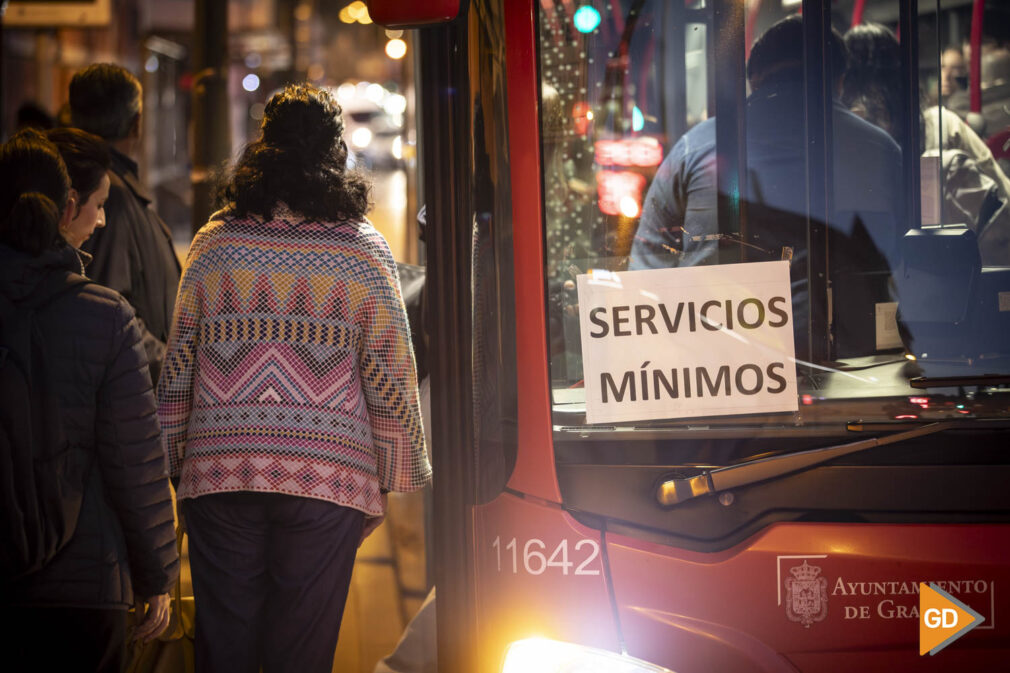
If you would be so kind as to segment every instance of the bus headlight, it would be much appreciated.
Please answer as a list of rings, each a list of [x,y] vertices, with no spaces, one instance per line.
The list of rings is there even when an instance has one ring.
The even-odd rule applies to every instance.
[[[668,669],[631,657],[607,651],[575,644],[540,638],[534,638],[513,642],[508,648],[501,673],[671,673]]]

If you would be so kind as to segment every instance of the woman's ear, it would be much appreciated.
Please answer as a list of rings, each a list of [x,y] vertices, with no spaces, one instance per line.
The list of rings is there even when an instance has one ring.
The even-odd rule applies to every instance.
[[[79,194],[75,188],[70,188],[68,195],[67,204],[61,217],[59,225],[60,229],[64,230],[69,227],[70,223],[80,214],[81,207]]]

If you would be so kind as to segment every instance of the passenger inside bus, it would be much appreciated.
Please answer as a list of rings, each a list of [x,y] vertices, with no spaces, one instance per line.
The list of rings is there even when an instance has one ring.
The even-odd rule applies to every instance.
[[[991,39],[981,44],[980,67],[981,109],[978,113],[971,111],[970,92],[964,89],[952,92],[948,101],[949,107],[967,120],[982,138],[988,140],[1010,128],[1010,69],[1010,49],[995,40]]]
[[[807,217],[808,135],[805,125],[804,35],[802,18],[796,14],[776,23],[755,42],[746,66],[751,92],[746,105],[746,178],[741,175],[741,197],[746,209],[746,229],[742,237],[719,231],[717,212],[717,177],[716,118],[710,118],[686,132],[663,161],[646,196],[640,224],[631,249],[630,269],[651,269],[719,263],[721,250],[734,245],[746,249],[748,262],[790,258],[797,357],[803,359],[811,310],[826,310],[819,302],[810,303],[807,279]],[[835,291],[832,319],[835,358],[874,353],[874,306],[889,299],[888,271],[896,266],[897,239],[907,228],[901,205],[901,155],[899,147],[885,132],[851,113],[838,99],[846,66],[846,49],[836,30],[824,46],[835,97],[830,123],[832,141],[826,149],[833,174],[829,213],[810,213],[810,222],[824,217],[828,226],[828,241]]]
[[[968,81],[968,71],[962,50],[959,46],[953,45],[946,48],[941,55],[940,78],[940,94],[946,98],[956,93],[967,89]]]
[[[932,158],[940,161],[924,165],[924,171],[939,162],[940,176],[936,184],[942,185],[942,195],[935,195],[923,184],[923,199],[940,197],[941,222],[924,222],[924,224],[963,224],[974,231],[983,266],[1010,265],[1010,182],[995,161],[989,148],[959,116],[941,106],[930,106],[920,111],[918,133],[925,161]],[[842,101],[851,111],[889,133],[900,143],[905,117],[901,110],[900,45],[894,33],[883,25],[870,23],[854,27],[845,34],[845,42],[849,55],[849,66],[844,82]]]

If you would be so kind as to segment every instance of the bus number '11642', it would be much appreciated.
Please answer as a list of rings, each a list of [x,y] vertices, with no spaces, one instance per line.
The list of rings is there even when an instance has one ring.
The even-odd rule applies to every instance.
[[[588,568],[599,557],[600,547],[597,541],[589,539],[581,539],[574,543],[573,555],[580,558],[569,561],[569,541],[565,539],[561,540],[549,555],[547,554],[548,546],[540,539],[528,539],[522,547],[522,560],[520,564],[517,540],[513,537],[505,546],[507,569],[509,555],[511,559],[511,573],[516,574],[523,571],[531,575],[540,575],[552,569],[559,569],[563,575],[568,575],[577,561],[582,560],[574,569],[574,575],[599,575],[599,568]],[[492,543],[496,556],[498,572],[502,572],[502,550],[501,539],[498,535]]]

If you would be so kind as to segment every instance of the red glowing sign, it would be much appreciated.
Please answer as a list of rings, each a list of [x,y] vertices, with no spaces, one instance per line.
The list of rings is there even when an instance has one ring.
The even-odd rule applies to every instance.
[[[660,165],[663,158],[663,149],[657,139],[649,137],[640,137],[615,140],[600,140],[595,143],[595,160],[597,164],[605,166],[633,166],[648,167]]]
[[[572,114],[576,132],[580,135],[587,135],[590,123],[593,117],[592,111],[590,105],[585,102],[577,102],[573,105]]]
[[[627,217],[636,217],[641,213],[642,193],[646,184],[646,178],[640,174],[628,171],[617,172],[604,170],[597,173],[599,204],[600,211],[608,215],[623,215]]]

